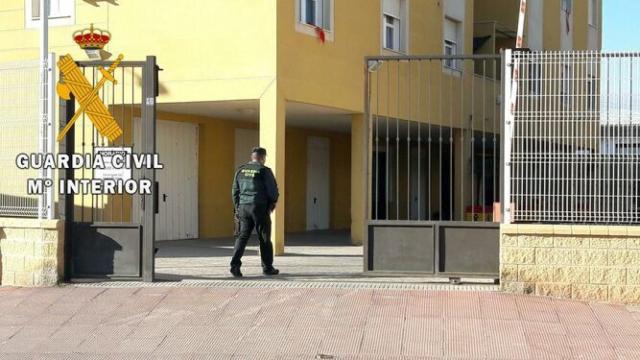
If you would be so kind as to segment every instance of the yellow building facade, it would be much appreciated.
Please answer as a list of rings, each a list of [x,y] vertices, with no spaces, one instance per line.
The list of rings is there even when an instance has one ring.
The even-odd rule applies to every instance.
[[[56,17],[51,20],[50,51],[59,55],[70,53],[78,60],[86,57],[73,41],[72,32],[92,25],[110,31],[113,39],[105,49],[115,54],[124,53],[127,60],[141,60],[147,55],[156,55],[161,69],[157,119],[170,123],[191,124],[198,136],[189,149],[197,155],[197,166],[189,170],[197,180],[196,202],[187,214],[198,219],[191,237],[210,238],[232,236],[233,230],[230,189],[235,167],[247,158],[251,146],[260,145],[268,150],[268,165],[273,169],[279,184],[282,200],[273,215],[273,233],[276,253],[284,253],[285,233],[321,229],[350,230],[353,244],[361,244],[364,236],[366,184],[364,118],[365,55],[444,54],[446,39],[456,44],[454,54],[494,53],[505,47],[514,47],[519,0],[216,0],[181,3],[167,0],[120,0],[118,7],[103,2],[98,8],[80,0],[52,0]],[[530,0],[525,37],[526,46],[536,50],[600,49],[601,39],[601,0]],[[0,3],[0,63],[38,58],[37,0],[5,0]],[[482,35],[490,38],[480,48],[474,49],[474,40]],[[161,160],[175,155],[160,152]]]

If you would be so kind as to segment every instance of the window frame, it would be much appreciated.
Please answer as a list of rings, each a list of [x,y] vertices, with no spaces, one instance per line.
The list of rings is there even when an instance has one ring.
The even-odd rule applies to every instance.
[[[409,38],[410,0],[398,0],[398,6],[399,14],[393,14],[385,11],[385,7],[384,0],[380,0],[380,8],[381,12],[380,21],[380,30],[381,34],[380,45],[382,54],[400,54],[407,55],[409,52]],[[386,23],[387,17],[395,19],[398,25],[394,27],[395,31],[394,42],[395,48],[391,48],[387,46],[387,21]]]
[[[335,24],[335,0],[296,0],[295,3],[295,31],[314,37],[317,37],[316,28],[317,27],[321,28],[325,33],[325,41],[333,42],[335,34],[334,28]],[[318,23],[319,18],[322,26],[307,22],[306,16],[307,2],[311,1],[316,4],[315,16],[314,23]],[[330,8],[326,11],[330,18],[325,22],[325,3]],[[320,13],[317,9],[321,9]]]
[[[444,15],[443,22],[443,29],[442,36],[443,44],[443,55],[448,55],[446,53],[448,45],[454,45],[450,46],[453,51],[451,55],[455,56],[459,54],[459,41],[462,31],[463,33],[462,25],[462,21]],[[461,64],[463,62],[453,59],[443,59],[442,64],[444,69],[452,71],[461,72],[463,71]],[[447,22],[451,22],[454,26],[455,33],[453,35],[456,39],[450,39],[446,34],[445,30]]]
[[[75,25],[75,19],[76,5],[75,0],[50,0],[50,13],[48,17],[48,24],[53,27],[58,26],[66,26]],[[25,28],[38,28],[40,25],[40,16],[36,17],[34,15],[34,8],[33,6],[38,0],[24,0]],[[55,8],[63,8],[62,4],[66,3],[66,6],[68,13],[53,13],[55,4]],[[38,12],[39,10],[39,1],[38,3]]]
[[[588,0],[588,24],[593,27],[595,28],[599,28],[599,16],[598,1],[596,0]]]
[[[444,55],[447,56],[454,56],[458,54],[457,49],[458,45],[457,42],[446,38],[443,39],[443,43],[444,49],[443,47]],[[444,59],[443,64],[446,68],[454,70],[459,70],[457,66],[457,61],[454,59]],[[447,54],[447,49],[450,48],[451,50],[451,54]]]
[[[402,52],[401,45],[401,29],[402,23],[401,19],[391,14],[383,13],[383,49],[396,52]],[[393,36],[391,40],[392,42],[391,46],[389,46],[388,41],[387,31],[389,28],[392,29]],[[390,24],[387,20],[391,19],[393,20]]]

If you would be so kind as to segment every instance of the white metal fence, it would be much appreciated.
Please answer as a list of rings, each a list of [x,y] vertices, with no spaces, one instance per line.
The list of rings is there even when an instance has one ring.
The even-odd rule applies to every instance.
[[[513,86],[505,81],[506,100],[510,98],[508,93],[515,87],[517,91],[515,106],[505,107],[505,198],[505,221],[521,222],[596,223],[640,223],[640,54],[603,53],[590,51],[574,52],[506,52],[506,72],[515,76]]]
[[[32,178],[44,178],[53,179],[53,172],[49,170],[30,170],[19,169],[16,165],[16,156],[21,153],[52,153],[54,141],[54,90],[54,56],[51,54],[46,65],[37,60],[0,64],[0,217],[26,217],[53,218],[53,186],[40,196],[27,194],[27,179]]]

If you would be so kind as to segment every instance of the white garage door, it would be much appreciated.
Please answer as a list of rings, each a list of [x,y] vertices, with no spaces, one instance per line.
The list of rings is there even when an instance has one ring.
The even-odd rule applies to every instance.
[[[156,178],[159,184],[159,199],[158,213],[156,217],[156,240],[168,240],[191,239],[198,237],[198,125],[192,123],[158,120],[157,127],[156,149],[164,168],[156,171]],[[140,122],[136,120],[134,131],[136,143],[140,143]]]

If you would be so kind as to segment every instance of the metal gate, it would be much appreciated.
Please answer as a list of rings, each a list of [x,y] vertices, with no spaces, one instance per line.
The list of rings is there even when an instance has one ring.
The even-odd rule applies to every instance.
[[[66,187],[66,195],[61,195],[62,213],[66,222],[65,261],[65,275],[66,279],[87,278],[135,279],[152,281],[154,270],[154,215],[157,203],[157,188],[154,169],[142,168],[137,171],[134,167],[128,175],[134,183],[142,180],[152,184],[151,191],[142,195],[129,193],[119,189],[114,193],[105,194],[85,193],[74,193]],[[105,156],[115,153],[138,155],[155,153],[156,129],[157,66],[155,57],[150,56],[144,61],[124,61],[108,70],[114,63],[110,62],[82,61],[76,63],[85,78],[93,88],[93,92],[105,106],[121,130],[121,135],[114,139],[103,136],[98,130],[101,125],[92,118],[92,109],[83,105],[85,99],[76,99],[72,93],[69,100],[60,99],[61,126],[70,123],[76,114],[76,120],[61,143],[61,151],[71,157],[75,154],[94,155],[98,152]],[[96,169],[86,167],[75,169],[68,169],[60,174],[60,185],[88,181],[110,175],[98,174]],[[73,79],[65,79],[61,66],[61,82],[78,81]],[[140,134],[134,134],[134,128],[140,129]]]
[[[475,55],[468,56],[387,56],[366,58],[366,107],[368,154],[367,238],[365,242],[365,271],[427,274],[454,277],[480,276],[497,277],[499,265],[499,215],[494,216],[494,206],[499,202],[500,186],[501,81],[502,77],[501,55]]]

